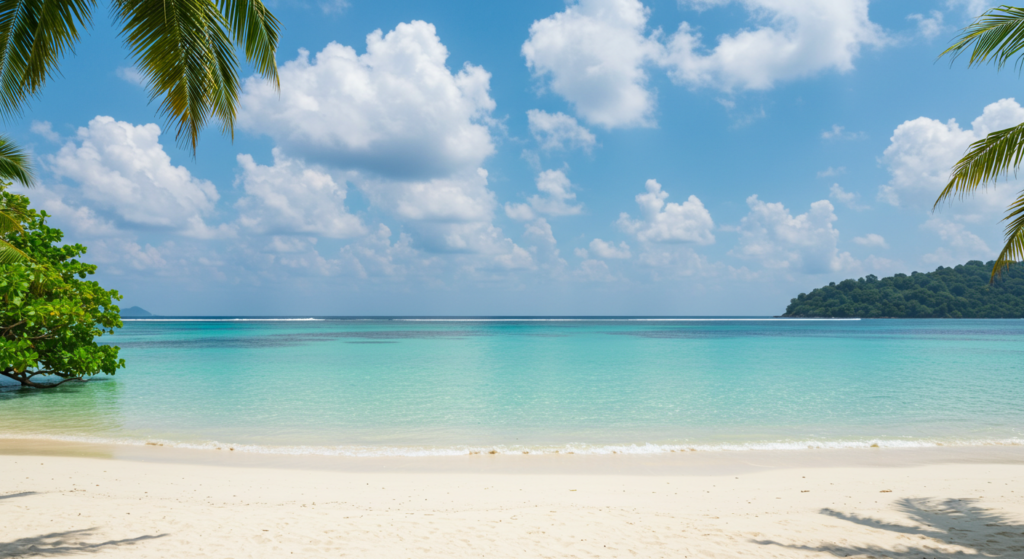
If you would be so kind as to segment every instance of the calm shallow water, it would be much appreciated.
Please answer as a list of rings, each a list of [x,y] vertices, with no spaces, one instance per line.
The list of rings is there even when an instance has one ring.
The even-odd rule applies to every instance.
[[[1024,320],[737,321],[733,320],[646,321],[589,319],[553,321],[502,320],[132,321],[108,341],[120,346],[129,366],[111,379],[50,390],[9,390],[0,392],[0,436],[143,443],[153,441],[192,447],[234,446],[238,451],[371,455],[459,454],[494,449],[504,452],[660,452],[683,448],[716,449],[1024,443]]]

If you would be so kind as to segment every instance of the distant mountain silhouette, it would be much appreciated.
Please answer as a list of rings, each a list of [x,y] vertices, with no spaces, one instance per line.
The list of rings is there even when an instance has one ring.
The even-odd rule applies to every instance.
[[[137,306],[134,306],[129,308],[120,310],[120,316],[125,317],[148,317],[153,316],[153,314]]]

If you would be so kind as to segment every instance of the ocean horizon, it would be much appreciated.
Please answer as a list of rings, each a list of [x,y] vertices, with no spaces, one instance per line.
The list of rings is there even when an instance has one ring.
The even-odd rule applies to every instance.
[[[154,317],[125,319],[125,328],[101,341],[120,346],[128,367],[114,376],[48,390],[0,390],[0,419],[6,427],[3,437],[226,450],[272,454],[347,456],[443,456],[473,454],[653,454],[673,452],[778,449],[1016,445],[1024,443],[1024,414],[1018,405],[1024,395],[1024,322],[1017,320],[906,320],[794,319],[770,317],[296,317]]]

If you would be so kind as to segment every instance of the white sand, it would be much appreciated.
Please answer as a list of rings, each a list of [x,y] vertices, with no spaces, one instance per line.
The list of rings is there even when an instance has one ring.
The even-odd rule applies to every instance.
[[[59,456],[0,454],[0,557],[96,555],[106,557],[506,557],[877,557],[923,558],[975,556],[1024,558],[1024,466],[1018,461],[844,467],[831,465],[748,468],[742,473],[719,467],[717,473],[689,466],[682,457],[650,469],[607,458],[530,467],[530,457],[472,457],[480,462],[459,462],[446,473],[444,465],[418,469],[407,462],[396,470],[360,471],[320,462],[321,469],[281,468]]]

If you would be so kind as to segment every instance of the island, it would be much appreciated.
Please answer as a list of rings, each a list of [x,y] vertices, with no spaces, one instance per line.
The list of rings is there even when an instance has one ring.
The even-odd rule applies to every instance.
[[[129,308],[120,310],[120,317],[131,318],[150,317],[154,315],[142,308],[137,306],[134,306]]]
[[[850,279],[812,290],[809,294],[802,293],[792,300],[783,317],[886,318],[1024,318],[1024,264],[1013,265],[994,281],[990,282],[993,262],[971,261],[954,267],[938,267],[935,271],[925,273],[899,274],[881,279],[871,274],[856,280]]]

